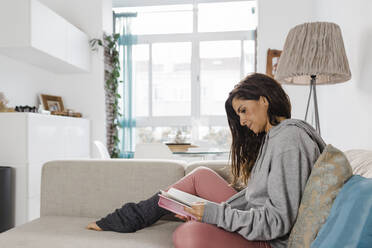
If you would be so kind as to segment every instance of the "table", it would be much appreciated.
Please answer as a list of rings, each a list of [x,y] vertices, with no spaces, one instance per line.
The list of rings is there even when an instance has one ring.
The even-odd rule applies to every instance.
[[[183,157],[200,157],[203,159],[201,160],[206,160],[210,159],[213,160],[217,158],[215,157],[223,156],[223,159],[227,159],[228,157],[229,151],[186,151],[182,152],[171,152],[175,155],[177,155]]]

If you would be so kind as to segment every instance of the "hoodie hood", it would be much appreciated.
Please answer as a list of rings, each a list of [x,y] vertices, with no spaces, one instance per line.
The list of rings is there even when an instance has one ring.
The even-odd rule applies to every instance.
[[[321,152],[322,152],[326,145],[324,141],[318,133],[311,125],[306,122],[302,120],[296,119],[286,119],[282,121],[277,125],[272,127],[267,134],[267,138],[271,138],[278,134],[281,130],[282,129],[288,126],[294,126],[298,127],[302,129],[310,136],[313,141],[315,141],[319,148]]]

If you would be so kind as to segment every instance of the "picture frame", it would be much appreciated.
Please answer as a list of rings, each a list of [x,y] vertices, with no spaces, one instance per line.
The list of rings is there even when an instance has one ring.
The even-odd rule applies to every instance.
[[[60,112],[64,111],[64,107],[62,97],[58,96],[48,95],[44,94],[40,94],[40,100],[44,110],[54,111],[56,112]]]
[[[274,78],[275,74],[277,70],[277,66],[279,61],[280,56],[282,52],[281,50],[272,49],[268,49],[267,54],[267,61],[266,70],[266,74]]]

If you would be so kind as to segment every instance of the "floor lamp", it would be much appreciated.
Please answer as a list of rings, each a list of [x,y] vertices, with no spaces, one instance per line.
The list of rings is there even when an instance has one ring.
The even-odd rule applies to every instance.
[[[296,26],[290,30],[286,39],[284,47],[278,63],[277,71],[275,77],[280,83],[285,84],[310,85],[310,89],[306,108],[305,121],[307,120],[308,112],[312,93],[313,97],[315,118],[315,127],[320,135],[320,128],[319,115],[316,91],[316,85],[323,84],[332,84],[345,82],[351,79],[351,74],[345,50],[340,28],[337,24],[325,22],[314,22],[312,23],[306,23]]]

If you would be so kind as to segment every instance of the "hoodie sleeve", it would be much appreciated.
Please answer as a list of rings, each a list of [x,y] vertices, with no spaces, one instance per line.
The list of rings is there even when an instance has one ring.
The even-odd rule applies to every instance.
[[[202,221],[206,223],[214,224],[230,232],[237,232],[245,238],[249,240],[271,240],[288,234],[294,224],[296,218],[301,197],[313,165],[319,155],[314,152],[309,152],[304,149],[300,146],[283,152],[277,155],[271,162],[271,170],[268,177],[268,198],[262,207],[245,210],[233,209],[228,203],[214,204],[216,203],[206,203]]]

